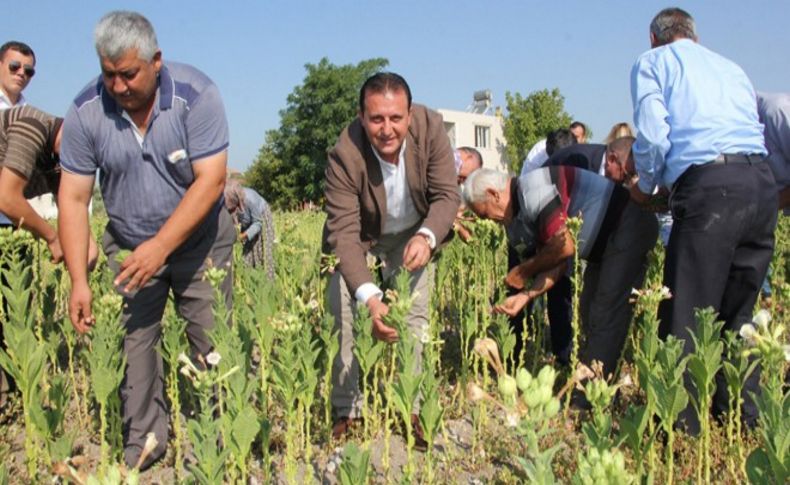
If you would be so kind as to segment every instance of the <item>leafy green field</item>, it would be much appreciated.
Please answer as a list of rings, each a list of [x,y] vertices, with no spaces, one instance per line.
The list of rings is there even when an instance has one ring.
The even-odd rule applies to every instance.
[[[654,253],[645,291],[635,297],[637,311],[619,374],[608,381],[594,371],[583,388],[594,409],[581,413],[565,406],[578,377],[552,360],[542,305],[536,305],[534,318],[538,323],[527,331],[520,369],[515,369],[514,338],[505,318],[492,316],[491,305],[502,297],[506,258],[503,235],[497,226],[483,222],[474,223],[474,240],[468,245],[454,240],[439,257],[422,373],[413,372],[413,339],[403,338],[392,347],[374,341],[364,329],[371,323],[360,313],[356,353],[362,367],[365,421],[343,442],[332,441],[328,383],[337,344],[324,300],[327,264],[320,259],[321,212],[277,213],[276,284],[270,284],[263,273],[236,264],[232,326],[226,325],[228,309],[215,306],[216,327],[210,336],[215,347],[207,372],[189,354],[184,324],[169,307],[165,314],[160,349],[165,363],[166,389],[173,416],[166,458],[141,475],[120,465],[122,455],[119,386],[125,363],[120,347],[122,331],[117,324],[122,302],[111,287],[112,276],[103,260],[91,276],[97,324],[89,336],[77,336],[66,316],[68,279],[62,266],[49,265],[43,243],[34,244],[24,232],[0,233],[0,256],[6,264],[10,289],[2,291],[9,310],[3,317],[7,351],[0,354],[0,365],[14,375],[18,389],[0,418],[0,483],[44,483],[56,477],[76,483],[323,483],[674,483],[786,483],[790,474],[790,395],[786,385],[790,291],[790,222],[780,216],[773,270],[773,298],[758,302],[771,315],[770,322],[760,317],[745,338],[719,339],[714,315],[701,312],[696,352],[687,359],[679,359],[680,341],[656,339],[656,309],[661,297],[661,248]],[[730,389],[739,389],[753,362],[762,365],[761,426],[752,432],[741,428],[738,412],[730,412],[722,423],[708,418],[713,374],[723,368]],[[692,402],[706,418],[699,439],[674,431],[670,425],[689,398],[681,380],[687,368],[701,397]],[[426,452],[415,451],[410,432],[413,396],[421,394],[420,422],[433,447]],[[401,326],[411,299],[403,288],[392,294],[391,324]],[[32,263],[14,256],[22,244],[33,244]],[[205,275],[213,282],[223,278],[218,267]],[[94,221],[94,232],[100,233],[102,221]]]

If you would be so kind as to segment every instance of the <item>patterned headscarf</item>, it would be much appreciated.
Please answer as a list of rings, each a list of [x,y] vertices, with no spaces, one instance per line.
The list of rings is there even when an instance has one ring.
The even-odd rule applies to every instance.
[[[243,211],[245,204],[245,194],[242,186],[237,180],[227,179],[224,190],[225,205],[232,214],[238,211]]]

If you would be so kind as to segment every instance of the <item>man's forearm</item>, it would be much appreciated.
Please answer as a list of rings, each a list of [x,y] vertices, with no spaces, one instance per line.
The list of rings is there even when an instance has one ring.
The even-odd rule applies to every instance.
[[[564,264],[565,260],[569,257],[573,255],[575,249],[570,235],[564,228],[549,239],[549,241],[538,251],[536,255],[526,260],[517,267],[520,275],[525,280],[530,277],[553,268],[560,264]]]
[[[20,193],[18,197],[3,198],[3,203],[0,209],[16,226],[19,226],[21,221],[21,227],[29,231],[37,237],[44,239],[48,243],[54,240],[57,236],[56,230],[36,212],[24,196],[23,197]]]
[[[560,278],[562,278],[567,268],[567,259],[555,267],[540,273],[537,275],[529,289],[524,290],[530,300],[532,300],[541,295],[553,287]]]
[[[88,213],[88,205],[75,200],[59,200],[59,226],[58,231],[65,262],[71,278],[72,286],[87,284],[87,267],[90,232]]]

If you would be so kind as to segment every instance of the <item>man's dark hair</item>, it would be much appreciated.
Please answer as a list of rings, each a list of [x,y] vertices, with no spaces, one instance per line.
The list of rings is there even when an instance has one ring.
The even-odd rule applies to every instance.
[[[24,55],[33,57],[34,63],[36,58],[34,52],[30,46],[22,42],[16,41],[9,41],[0,46],[0,60],[3,60],[5,55],[7,51],[12,50],[17,51]]]
[[[679,38],[687,38],[696,41],[697,38],[694,19],[689,13],[679,8],[674,7],[661,10],[653,19],[650,25],[650,31],[658,42],[658,45],[664,45],[670,43]]]
[[[546,140],[546,153],[550,156],[558,150],[577,143],[577,141],[570,129],[561,128],[549,133]]]
[[[475,158],[479,168],[483,167],[483,160],[482,156],[478,150],[472,147],[464,146],[459,148],[456,150],[467,153]]]
[[[587,128],[585,124],[579,121],[574,121],[569,125],[569,129],[573,130],[572,129],[580,127],[583,131],[586,137],[587,133]]]
[[[407,97],[408,108],[410,108],[412,103],[412,97],[410,89],[405,79],[401,76],[392,72],[379,72],[368,78],[363,85],[360,91],[359,102],[359,109],[362,114],[365,110],[364,100],[367,93],[376,93],[395,92],[400,90],[404,91]]]

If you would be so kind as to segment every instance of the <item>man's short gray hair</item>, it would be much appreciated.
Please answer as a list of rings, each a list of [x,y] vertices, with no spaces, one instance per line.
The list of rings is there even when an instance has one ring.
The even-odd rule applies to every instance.
[[[488,189],[493,189],[500,193],[507,188],[508,181],[510,177],[508,174],[491,169],[481,168],[471,173],[463,185],[462,197],[465,205],[469,206],[474,203],[486,200]]]
[[[136,49],[138,58],[149,62],[159,50],[157,39],[151,23],[139,13],[127,11],[114,11],[105,15],[99,22],[94,30],[95,47],[98,55],[116,61],[131,49]]]
[[[664,9],[657,14],[653,19],[650,25],[650,32],[653,34],[660,45],[664,45],[670,43],[679,38],[687,38],[696,41],[697,37],[694,20],[689,13],[679,8],[674,7]]]

